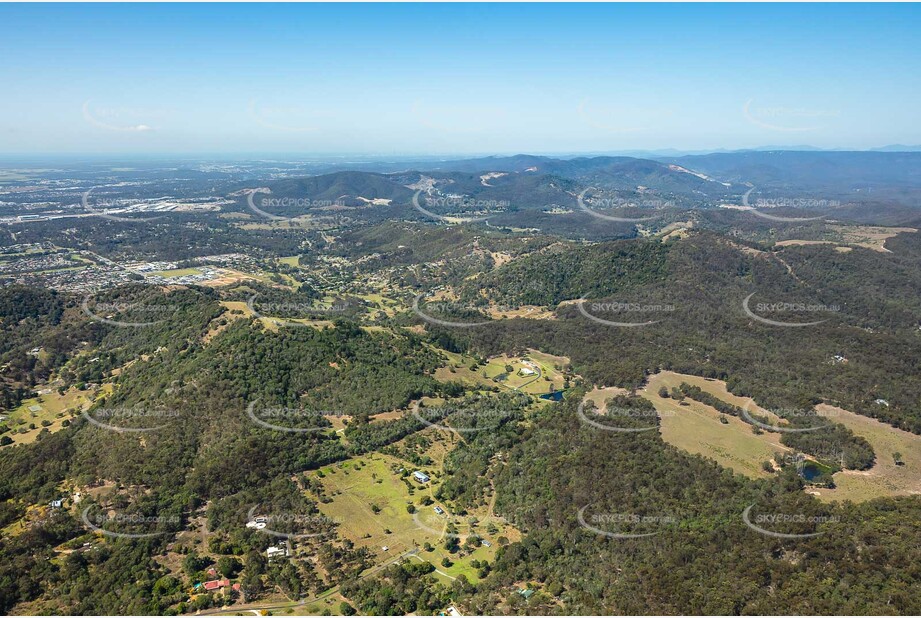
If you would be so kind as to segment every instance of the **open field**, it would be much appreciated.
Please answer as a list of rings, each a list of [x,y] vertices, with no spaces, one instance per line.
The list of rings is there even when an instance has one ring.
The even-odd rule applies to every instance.
[[[658,392],[663,385],[670,390],[684,382],[698,387],[726,402],[742,407],[748,404],[753,412],[767,416],[776,422],[776,416],[754,404],[753,400],[728,393],[724,382],[671,372],[661,372],[651,378],[640,394],[651,401],[660,415],[660,432],[665,441],[685,451],[706,456],[729,468],[753,478],[770,476],[761,466],[762,462],[770,460],[775,452],[791,452],[790,448],[779,443],[779,433],[767,432],[757,435],[752,433],[751,426],[736,417],[726,416],[727,424],[719,422],[720,413],[709,406],[687,399],[687,407],[672,399],[659,397]],[[876,464],[867,471],[844,470],[834,474],[835,489],[811,487],[808,491],[824,500],[849,500],[858,502],[884,496],[913,495],[921,494],[921,436],[900,430],[874,419],[825,404],[818,404],[815,409],[835,423],[841,423],[870,442],[876,455]],[[896,465],[893,453],[900,453],[904,465]]]
[[[260,320],[268,331],[277,332],[282,328],[298,328],[304,326],[319,329],[330,327],[334,327],[334,323],[329,320],[321,320],[277,318],[263,317]]]
[[[626,389],[618,387],[608,387],[602,388],[596,387],[587,393],[584,398],[584,401],[590,401],[594,403],[597,410],[602,411],[605,409],[605,402],[614,397],[621,395],[628,395],[630,391]]]
[[[480,535],[489,540],[491,547],[481,546],[466,554],[463,550],[451,555],[445,548],[443,533],[450,516],[436,514],[433,507],[440,506],[447,511],[445,505],[431,497],[440,480],[434,475],[435,465],[424,468],[432,480],[424,485],[409,476],[408,481],[414,488],[412,495],[402,479],[399,469],[416,470],[409,463],[386,455],[372,454],[322,468],[322,484],[333,501],[318,506],[324,515],[339,523],[337,534],[354,542],[356,546],[369,548],[376,554],[378,563],[386,562],[405,552],[418,549],[417,559],[431,562],[436,568],[439,575],[447,584],[462,573],[473,582],[477,580],[476,570],[469,564],[474,559],[492,561],[498,548],[497,536],[516,537],[508,524],[503,524],[495,535],[485,532],[485,522],[477,528]],[[458,533],[464,537],[473,530],[464,518],[450,518],[458,526]],[[450,567],[443,566],[442,561],[447,556],[453,563]],[[426,496],[434,501],[427,506],[420,503]],[[417,510],[411,514],[407,508],[412,503]],[[432,546],[431,552],[424,549],[427,542]]]
[[[800,245],[831,244],[838,245],[837,250],[845,252],[856,246],[866,248],[880,252],[891,252],[884,246],[887,240],[901,233],[916,233],[918,229],[905,227],[853,226],[832,225],[828,227],[831,232],[825,239],[817,240],[808,240],[790,239],[777,242],[776,246],[782,247]]]
[[[539,306],[524,305],[516,309],[498,308],[491,306],[484,311],[493,319],[510,319],[514,318],[537,319],[556,319],[555,313],[545,307]]]
[[[5,422],[11,430],[3,435],[9,436],[15,444],[26,444],[34,441],[42,429],[46,428],[52,432],[60,430],[64,421],[74,417],[92,404],[94,397],[93,390],[80,391],[75,388],[71,388],[62,395],[55,390],[42,394],[38,397],[26,400],[17,408],[9,413]],[[101,387],[100,392],[111,391],[112,384],[106,384]],[[31,424],[35,425],[35,429],[28,429]]]
[[[825,404],[819,404],[816,409],[828,413],[831,419],[846,426],[856,434],[865,437],[876,453],[876,464],[867,471],[845,470],[833,475],[836,486],[834,489],[816,488],[815,493],[825,500],[851,500],[857,502],[883,496],[908,495],[921,495],[921,436],[898,429],[874,419]],[[896,465],[892,455],[900,452],[904,465]]]
[[[171,278],[184,276],[201,274],[200,270],[196,268],[185,268],[183,269],[179,269],[160,271],[154,271],[149,274],[167,278]]]
[[[510,390],[520,390],[526,393],[538,395],[561,389],[564,383],[564,376],[560,368],[569,363],[568,359],[556,357],[529,349],[528,353],[520,357],[504,355],[488,359],[486,364],[471,370],[475,360],[468,356],[442,351],[448,358],[447,366],[437,369],[435,375],[436,379],[444,381],[459,381],[472,386],[491,387],[497,386],[501,389]],[[506,366],[512,367],[512,372],[507,372]]]
[[[221,332],[232,324],[237,319],[249,318],[254,315],[246,303],[241,301],[220,301],[221,305],[229,309],[220,316],[212,321],[208,330],[202,338],[205,343],[209,342]]]
[[[329,320],[317,320],[294,318],[278,318],[267,316],[263,316],[259,318],[266,329],[272,332],[278,332],[281,328],[286,327],[298,328],[303,326],[294,326],[291,324],[295,324],[317,328],[322,328],[334,326],[333,322]],[[221,301],[221,304],[231,311],[225,313],[226,317],[230,320],[243,317],[250,318],[256,316],[247,303],[242,301]],[[218,331],[218,327],[214,327],[206,336],[206,340],[210,340]],[[233,311],[241,311],[242,315],[236,314],[232,314]],[[289,327],[284,325],[289,323]]]
[[[245,301],[220,301],[220,304],[230,310],[228,313],[235,311],[239,311],[243,313],[242,317],[252,317],[253,313]]]
[[[355,296],[373,305],[377,311],[383,312],[388,317],[393,317],[398,312],[403,310],[402,303],[386,296],[380,293],[374,293],[372,294],[357,294]]]
[[[728,425],[720,422],[720,413],[712,407],[687,399],[685,407],[673,399],[660,397],[658,391],[663,386],[670,390],[684,382],[694,385],[723,400],[739,406],[744,406],[753,400],[729,394],[724,382],[707,380],[701,377],[668,372],[662,372],[652,377],[640,394],[651,402],[659,413],[661,435],[666,442],[688,452],[702,455],[715,460],[722,465],[752,478],[763,478],[771,475],[762,468],[762,462],[771,460],[775,452],[791,452],[790,448],[779,443],[779,434],[766,432],[759,435],[754,434],[751,425],[736,417],[727,416]],[[774,416],[760,408],[752,406],[752,411],[767,416]]]
[[[784,240],[776,243],[777,247],[796,246],[822,245],[826,244],[833,245],[838,252],[845,253],[852,251],[854,247],[840,245],[836,242],[824,240]]]
[[[219,277],[202,282],[202,284],[211,287],[220,287],[229,285],[246,280],[264,280],[262,277],[227,268],[218,269],[221,273]]]

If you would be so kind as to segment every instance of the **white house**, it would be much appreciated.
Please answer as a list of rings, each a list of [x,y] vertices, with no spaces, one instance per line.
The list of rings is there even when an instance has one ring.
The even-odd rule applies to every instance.
[[[271,559],[288,556],[288,550],[286,546],[269,546],[266,551],[268,559]]]

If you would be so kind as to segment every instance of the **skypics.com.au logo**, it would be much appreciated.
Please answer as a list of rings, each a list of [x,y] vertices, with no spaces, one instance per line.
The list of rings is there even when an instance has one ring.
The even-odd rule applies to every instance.
[[[747,316],[761,323],[776,327],[793,328],[816,326],[828,321],[830,317],[808,322],[797,322],[771,319],[763,316],[766,314],[772,314],[776,316],[815,315],[837,315],[840,311],[840,305],[826,305],[821,303],[801,302],[790,302],[786,301],[769,303],[761,302],[755,304],[754,311],[751,306],[751,300],[757,292],[751,292],[742,302],[742,309]]]
[[[832,410],[820,412],[811,409],[793,408],[778,408],[765,410],[773,417],[788,421],[787,425],[772,424],[765,422],[767,418],[759,420],[760,414],[752,411],[753,402],[749,401],[741,409],[741,416],[745,421],[766,431],[781,433],[803,433],[834,428],[833,423],[827,420],[822,420],[833,416],[837,413]]]
[[[452,195],[431,197],[419,188],[412,197],[413,208],[432,219],[448,223],[470,223],[485,222],[491,217],[508,210],[512,204],[506,200],[478,199],[463,195]],[[448,214],[439,214],[434,210],[440,210]]]
[[[146,515],[139,513],[114,513],[110,511],[94,510],[94,505],[90,505],[82,511],[81,518],[84,524],[92,531],[114,538],[125,538],[136,539],[154,537],[170,533],[167,531],[157,531],[156,529],[165,525],[175,530],[181,522],[181,518],[175,515]]]
[[[461,433],[474,433],[496,429],[505,422],[517,418],[516,412],[509,410],[497,409],[487,406],[481,401],[479,406],[475,405],[462,406],[446,405],[430,408],[422,408],[418,401],[413,407],[412,413],[415,418],[426,426],[446,431]]]
[[[765,219],[777,222],[805,222],[825,219],[824,215],[813,217],[784,217],[763,212],[764,209],[784,208],[791,209],[804,209],[834,208],[841,205],[840,201],[809,198],[757,198],[753,203],[750,196],[757,189],[752,186],[742,197],[743,210]]]
[[[251,507],[247,513],[245,527],[273,537],[295,540],[318,537],[331,534],[335,527],[344,521],[340,519],[327,517],[321,513],[301,513],[281,511],[281,512],[270,511],[257,504]]]
[[[122,328],[139,328],[151,326],[165,321],[168,317],[161,317],[155,320],[148,319],[140,320],[140,318],[148,318],[158,316],[167,316],[176,313],[176,307],[170,304],[144,303],[132,303],[121,301],[95,301],[92,294],[87,294],[80,305],[86,315],[95,321]]]
[[[349,416],[339,412],[299,407],[267,406],[260,405],[258,401],[253,401],[246,407],[246,414],[250,420],[261,427],[275,431],[290,433],[313,433],[331,430],[331,424],[325,417],[329,416],[338,417]]]
[[[426,294],[422,293],[415,296],[412,306],[412,311],[423,320],[432,324],[452,328],[471,328],[489,324],[492,320],[476,319],[483,317],[482,311],[488,307],[461,302],[446,300],[437,300],[423,303]],[[461,317],[470,317],[470,321],[465,322],[437,317],[434,317],[439,314],[444,315],[457,315]],[[511,311],[516,308],[490,305],[490,308],[500,311]]]
[[[780,539],[804,539],[818,536],[826,532],[817,528],[824,524],[835,524],[841,522],[840,517],[832,515],[818,515],[799,512],[757,511],[754,502],[742,512],[742,519],[745,525],[759,534]]]
[[[645,198],[637,200],[629,200],[617,197],[593,197],[589,195],[597,190],[588,187],[577,196],[577,204],[581,210],[599,219],[610,222],[625,223],[639,223],[659,218],[664,213],[655,213],[646,217],[633,218],[607,214],[598,210],[627,209],[663,209],[673,207],[675,202],[654,198]]]
[[[113,221],[137,223],[154,221],[163,217],[162,215],[153,217],[127,216],[118,216],[124,214],[145,212],[146,206],[137,200],[132,200],[124,198],[91,198],[91,193],[100,187],[93,187],[83,193],[81,202],[84,210],[93,215]]]
[[[272,221],[280,222],[293,221],[300,218],[309,210],[334,208],[343,204],[338,200],[321,200],[302,197],[255,197],[260,194],[271,194],[271,189],[263,187],[245,191],[247,204],[250,209],[257,214]],[[305,211],[293,216],[285,216],[274,214],[264,209],[283,209],[287,210],[294,209]]]
[[[676,415],[674,411],[666,410],[658,411],[654,408],[617,406],[611,405],[607,406],[602,410],[598,410],[593,402],[585,398],[577,407],[577,416],[582,423],[592,428],[617,433],[638,433],[658,429],[657,418]]]
[[[320,319],[331,319],[336,316],[342,316],[355,306],[347,302],[340,302],[334,303],[328,307],[319,306],[309,303],[290,301],[270,301],[257,303],[256,300],[259,294],[253,294],[247,301],[247,307],[255,318],[271,320],[278,327],[312,327],[310,321]]]
[[[84,120],[94,127],[108,131],[143,134],[152,132],[156,130],[151,124],[168,116],[168,110],[156,108],[116,106],[104,106],[94,105],[93,100],[86,100],[81,107]]]
[[[595,534],[619,540],[637,539],[659,535],[664,529],[677,525],[677,519],[672,515],[643,514],[605,511],[596,509],[593,504],[589,504],[581,508],[577,513],[576,518],[581,527]]]
[[[436,505],[430,510],[414,509],[412,518],[417,528],[434,535],[438,538],[451,539],[458,541],[475,540],[477,544],[490,543],[485,537],[492,531],[502,530],[508,524],[503,518],[494,516],[459,516],[450,514],[441,507]]]
[[[636,321],[613,320],[608,317],[621,317],[632,316],[641,317],[673,314],[676,308],[673,304],[659,303],[651,304],[614,301],[587,301],[584,296],[575,303],[581,315],[597,323],[608,326],[624,328],[634,328],[648,326],[661,322],[664,318]]]
[[[800,107],[788,107],[784,106],[764,107],[755,105],[755,99],[751,98],[744,103],[742,108],[743,116],[753,124],[772,131],[785,132],[808,132],[823,129],[828,120],[840,116],[840,110],[832,109],[816,109]]]
[[[83,415],[86,420],[97,427],[119,433],[144,433],[157,431],[163,429],[180,417],[179,411],[163,407],[147,407],[142,405],[128,406],[102,407],[84,411]]]

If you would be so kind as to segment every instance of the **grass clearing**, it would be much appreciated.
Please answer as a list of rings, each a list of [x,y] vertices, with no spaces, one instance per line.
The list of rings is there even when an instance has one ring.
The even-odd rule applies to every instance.
[[[557,357],[534,350],[528,350],[526,354],[519,356],[502,355],[488,359],[485,365],[479,365],[473,357],[439,350],[449,359],[447,365],[436,370],[435,378],[442,381],[458,381],[474,387],[489,388],[497,387],[503,390],[519,390],[528,394],[539,395],[562,389],[565,381],[563,368],[569,364],[569,360],[563,357]]]
[[[444,504],[434,499],[433,492],[440,482],[434,465],[422,468],[432,479],[424,485],[409,476],[406,481],[414,488],[411,494],[399,471],[402,467],[411,472],[418,468],[398,458],[380,454],[371,454],[323,468],[321,481],[332,501],[318,506],[324,515],[339,523],[338,534],[360,547],[367,547],[376,554],[376,564],[380,565],[393,560],[401,554],[413,550],[419,551],[414,559],[430,562],[437,568],[439,577],[449,583],[462,573],[471,581],[478,581],[477,570],[470,564],[472,560],[493,560],[498,547],[497,537],[518,538],[508,523],[496,537],[484,531],[479,533],[490,542],[491,547],[481,546],[469,552],[462,550],[452,554],[444,546],[444,532],[448,522],[449,514],[439,515],[434,510],[435,505],[447,510]],[[463,518],[452,518],[458,526],[458,533],[464,537],[474,530]],[[426,496],[433,501],[428,506],[420,503]],[[451,567],[441,563],[446,556],[452,561]],[[409,513],[408,504],[413,504],[417,512]],[[432,550],[424,549],[427,542]]]
[[[149,274],[159,276],[166,278],[172,278],[184,276],[201,274],[201,270],[197,268],[185,268],[183,269],[179,269],[159,271],[154,271]]]
[[[659,397],[658,392],[663,385],[670,390],[684,382],[698,387],[726,402],[742,407],[755,404],[750,398],[737,396],[727,392],[725,382],[671,372],[661,372],[651,378],[640,394],[651,401],[660,415],[660,432],[665,441],[685,451],[706,456],[729,468],[753,478],[762,478],[771,475],[760,467],[763,461],[770,460],[775,452],[793,452],[790,448],[779,443],[780,435],[772,432],[754,435],[750,425],[733,416],[726,416],[727,424],[720,423],[720,413],[709,406],[687,399],[687,407],[672,399]],[[876,455],[876,463],[867,471],[845,470],[834,474],[835,489],[809,487],[807,491],[825,501],[848,500],[859,502],[881,497],[908,495],[921,495],[921,436],[898,429],[877,420],[825,404],[818,404],[816,410],[831,421],[842,424],[869,441]],[[759,407],[753,407],[751,411],[770,417],[775,423],[778,417]],[[898,452],[904,465],[897,465],[894,456]]]
[[[221,287],[230,285],[247,280],[262,280],[256,275],[250,274],[228,268],[217,269],[220,274],[215,278],[203,282],[200,284],[211,287]]]
[[[324,514],[340,524],[338,531],[340,535],[351,540],[358,546],[370,547],[381,559],[410,550],[429,539],[424,532],[419,530],[407,508],[407,502],[417,502],[422,495],[431,495],[431,487],[424,488],[413,481],[417,488],[412,496],[396,470],[407,465],[395,458],[376,454],[348,460],[342,463],[322,468],[323,475],[322,482],[332,502],[319,505]],[[384,546],[388,547],[387,553],[382,550]]]
[[[297,268],[299,265],[299,261],[300,257],[299,255],[290,256],[281,257],[276,260],[281,264],[284,264],[293,267]]]
[[[231,325],[237,319],[251,318],[253,314],[246,302],[238,301],[220,301],[221,305],[229,309],[220,316],[214,319],[209,325],[209,329],[205,334],[202,339],[204,343],[208,343],[216,336]]]
[[[727,424],[720,422],[721,413],[711,407],[686,398],[687,405],[681,405],[673,399],[660,397],[658,391],[663,386],[670,390],[684,382],[694,385],[727,402],[743,407],[753,400],[728,393],[724,382],[670,372],[662,372],[652,377],[640,394],[652,402],[660,417],[660,430],[663,440],[685,451],[707,457],[716,461],[721,465],[752,478],[765,478],[772,475],[762,468],[762,462],[771,460],[775,452],[790,452],[791,449],[781,444],[779,434],[766,432],[759,435],[754,434],[751,425],[736,417],[726,416]],[[760,408],[753,408],[753,412],[772,416]]]
[[[72,418],[90,406],[96,397],[96,392],[89,390],[80,391],[75,388],[71,388],[61,395],[54,389],[24,401],[19,407],[11,411],[4,422],[11,430],[2,435],[10,436],[14,444],[27,444],[34,441],[42,429],[46,428],[51,432],[60,430],[63,426],[63,422]],[[100,394],[111,390],[112,384],[105,384],[99,390]],[[30,425],[35,425],[35,429],[29,429]]]
[[[905,227],[861,226],[829,225],[825,239],[808,240],[792,239],[780,241],[775,244],[779,247],[802,245],[829,244],[841,245],[837,250],[846,249],[856,246],[886,253],[891,252],[885,246],[886,241],[901,233],[916,233],[918,229]]]
[[[921,494],[921,436],[898,429],[877,420],[842,409],[824,404],[818,404],[817,409],[828,414],[830,419],[847,427],[856,434],[864,437],[872,446],[876,455],[876,464],[867,471],[845,470],[832,475],[836,485],[835,489],[815,488],[814,493],[824,500],[848,500],[859,502],[883,496],[914,495]],[[903,465],[896,465],[893,455],[897,452],[901,454]]]

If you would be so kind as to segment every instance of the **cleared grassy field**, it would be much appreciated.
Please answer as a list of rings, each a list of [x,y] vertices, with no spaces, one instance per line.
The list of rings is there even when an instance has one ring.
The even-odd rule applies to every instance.
[[[260,276],[246,273],[228,268],[220,268],[218,277],[202,282],[202,284],[211,287],[220,287],[229,285],[246,280],[265,280]]]
[[[260,320],[268,331],[277,332],[283,327],[288,328],[298,328],[298,326],[292,326],[291,323],[296,323],[313,328],[320,329],[334,326],[334,322],[327,320],[291,319],[284,319],[263,317]],[[290,325],[284,326],[285,322]]]
[[[762,467],[762,462],[771,460],[775,452],[791,452],[789,448],[779,443],[779,434],[766,432],[759,435],[753,433],[752,426],[735,417],[727,416],[727,425],[720,422],[720,413],[712,407],[687,399],[685,407],[673,399],[659,397],[658,390],[664,386],[669,390],[685,381],[727,402],[740,406],[751,404],[752,411],[768,416],[774,416],[754,405],[752,400],[728,393],[724,382],[707,380],[703,378],[670,372],[662,372],[652,377],[640,394],[652,402],[660,417],[660,432],[665,441],[683,450],[713,459],[722,465],[752,478],[761,478],[771,476]]]
[[[752,411],[767,416],[776,422],[776,416],[754,404],[753,400],[728,393],[724,382],[671,372],[662,372],[652,377],[641,395],[651,401],[660,415],[660,432],[665,441],[688,452],[704,455],[727,467],[753,478],[770,476],[761,467],[762,462],[771,459],[775,452],[792,452],[779,442],[779,434],[771,432],[755,435],[748,424],[735,417],[727,416],[728,425],[719,421],[720,414],[713,408],[687,399],[688,406],[681,406],[675,400],[659,397],[658,392],[663,385],[670,390],[684,382],[697,386],[724,401],[742,407],[749,405]],[[876,454],[876,464],[867,471],[846,470],[834,474],[835,489],[809,488],[808,492],[826,501],[847,500],[859,502],[879,497],[921,494],[921,436],[900,430],[874,419],[825,404],[818,404],[816,410],[833,422],[842,424],[869,441]],[[903,465],[896,465],[894,453],[900,454]]]
[[[196,268],[186,268],[184,269],[178,269],[152,272],[149,274],[160,276],[166,278],[171,278],[183,276],[201,274],[200,270]]]
[[[819,404],[817,409],[828,413],[831,419],[846,426],[856,434],[866,438],[873,448],[876,455],[876,464],[867,471],[845,470],[833,475],[836,486],[834,489],[817,489],[813,491],[824,500],[848,500],[859,502],[882,496],[911,495],[921,494],[921,436],[900,430],[874,419],[835,407]],[[892,453],[900,453],[904,465],[896,465]]]
[[[610,387],[600,388],[596,387],[585,395],[584,401],[589,401],[593,402],[598,410],[604,410],[607,401],[619,395],[626,395],[630,392],[626,389],[618,387]]]
[[[376,310],[382,312],[389,317],[393,317],[399,311],[403,309],[402,304],[397,300],[390,298],[379,293],[361,294],[355,296],[375,306]]]
[[[232,311],[239,311],[243,312],[244,317],[252,317],[253,313],[250,309],[246,302],[242,301],[220,301],[221,305]]]
[[[440,482],[434,474],[435,466],[425,469],[433,479],[423,486],[413,479],[408,480],[415,488],[412,496],[397,471],[404,466],[408,470],[416,470],[410,464],[394,457],[378,454],[372,454],[324,468],[322,482],[332,502],[318,505],[323,514],[339,523],[338,534],[353,541],[356,546],[367,547],[377,555],[377,564],[388,562],[405,552],[418,549],[417,560],[429,561],[436,567],[438,576],[448,583],[462,573],[471,581],[477,581],[477,572],[470,564],[473,559],[493,561],[498,544],[491,535],[481,532],[482,536],[491,539],[491,547],[480,547],[463,556],[459,553],[451,554],[444,547],[443,533],[450,518],[458,527],[458,534],[465,536],[472,531],[465,518],[453,518],[446,514],[440,516],[433,511],[435,506],[447,507],[432,497],[432,491]],[[507,531],[497,533],[513,539],[516,535],[506,523]],[[426,496],[432,498],[433,504],[426,506],[419,503]],[[454,563],[449,567],[442,566],[442,561],[446,556]],[[411,503],[418,510],[411,514],[406,507]],[[423,548],[427,542],[433,547],[430,552]],[[485,513],[480,515],[481,520],[489,519]]]
[[[807,240],[792,239],[780,241],[776,243],[779,247],[800,245],[823,244],[831,244],[842,245],[839,249],[845,249],[857,246],[885,253],[889,251],[885,246],[887,240],[901,233],[915,233],[919,230],[914,228],[902,227],[860,226],[830,225],[825,239]]]
[[[276,318],[268,316],[264,316],[259,318],[268,331],[277,332],[283,327],[285,323],[296,323],[301,324],[315,328],[321,328],[329,326],[333,326],[333,322],[329,320],[318,320],[287,318]],[[227,317],[230,319],[243,317],[250,318],[256,316],[247,303],[243,301],[221,301],[221,305],[232,311],[241,311],[244,315],[232,315],[228,312]],[[292,327],[297,328],[300,326],[293,326]]]
[[[251,318],[253,313],[245,302],[241,301],[220,301],[221,305],[229,310],[211,322],[208,330],[203,337],[203,341],[207,343],[233,323],[237,319]],[[222,320],[225,323],[221,324]]]
[[[447,366],[437,369],[435,375],[436,379],[444,381],[458,381],[476,387],[498,387],[504,390],[520,390],[526,393],[538,395],[562,388],[564,383],[562,367],[568,364],[568,359],[554,356],[529,349],[526,355],[519,357],[504,355],[488,359],[485,365],[478,366],[476,370],[470,369],[476,360],[468,356],[442,351],[448,359]],[[511,366],[511,373],[506,370],[507,366]]]
[[[517,309],[501,309],[494,307],[490,307],[486,309],[486,313],[493,319],[510,319],[514,318],[537,319],[556,319],[556,315],[553,311],[541,306],[535,306],[528,305],[522,306]]]
[[[4,434],[12,439],[15,444],[32,443],[43,428],[52,432],[61,430],[63,421],[69,419],[88,408],[94,399],[93,391],[80,391],[72,387],[62,395],[58,394],[57,389],[36,398],[26,400],[17,408],[8,414],[8,419],[4,422],[10,427],[10,431]],[[104,384],[99,392],[106,392],[111,391],[112,384]],[[31,424],[35,424],[35,429],[27,429]],[[48,423],[47,427],[42,425],[43,421]],[[19,430],[25,430],[22,434]]]

